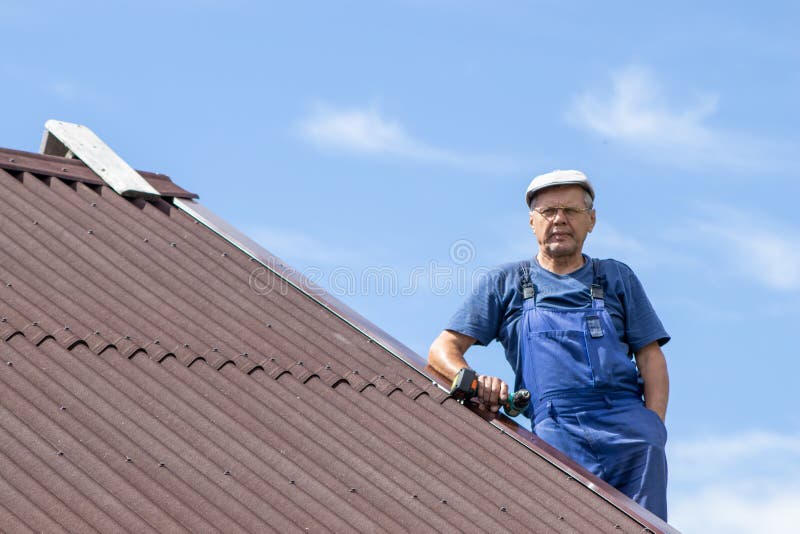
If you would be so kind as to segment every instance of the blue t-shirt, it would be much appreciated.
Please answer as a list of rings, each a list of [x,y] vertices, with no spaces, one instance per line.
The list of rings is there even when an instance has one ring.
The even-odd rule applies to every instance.
[[[519,320],[522,315],[523,298],[522,291],[522,268],[527,269],[535,290],[536,306],[563,309],[591,308],[592,260],[584,255],[584,265],[575,272],[565,275],[555,274],[541,267],[536,260],[503,264],[489,271],[481,280],[447,324],[446,329],[473,337],[479,345],[487,345],[496,338],[503,345],[507,359],[517,377],[514,390],[519,389],[521,377],[521,367],[519,347]],[[621,341],[629,356],[655,340],[662,346],[670,339],[645,293],[643,286],[631,269],[623,263],[612,259],[599,260],[600,274],[605,276],[604,303]]]

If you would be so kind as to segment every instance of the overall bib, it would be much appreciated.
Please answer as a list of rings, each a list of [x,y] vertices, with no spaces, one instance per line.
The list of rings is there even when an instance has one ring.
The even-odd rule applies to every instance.
[[[667,466],[664,448],[667,436],[666,429],[657,414],[644,406],[638,370],[624,349],[603,300],[603,280],[597,260],[593,260],[593,282],[590,294],[591,308],[557,309],[537,307],[535,288],[523,268],[523,313],[520,325],[520,342],[523,384],[532,394],[533,430],[539,437],[563,452],[588,470],[666,521],[667,517],[666,498]]]

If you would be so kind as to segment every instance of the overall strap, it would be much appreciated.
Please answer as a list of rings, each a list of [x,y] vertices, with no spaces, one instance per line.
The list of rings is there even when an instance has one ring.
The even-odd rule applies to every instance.
[[[600,309],[604,308],[604,298],[605,276],[601,271],[600,264],[600,260],[592,257],[593,279],[591,289],[591,296],[594,307]]]
[[[525,260],[520,263],[520,268],[521,276],[520,276],[523,299],[524,300],[530,299],[535,297],[535,289],[531,279],[531,274],[533,267],[532,262]]]

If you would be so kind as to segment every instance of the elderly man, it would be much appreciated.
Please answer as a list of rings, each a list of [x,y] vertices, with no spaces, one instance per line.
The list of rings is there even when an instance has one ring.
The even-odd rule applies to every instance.
[[[471,294],[430,348],[429,364],[450,379],[468,364],[463,355],[472,344],[486,345],[496,338],[505,347],[506,357],[516,374],[514,389],[530,389],[533,401],[527,411],[534,433],[665,520],[667,467],[664,450],[667,434],[664,424],[669,386],[665,359],[660,347],[670,339],[650,303],[639,280],[628,266],[618,261],[592,259],[582,253],[584,241],[595,225],[594,190],[586,175],[577,171],[554,171],[534,178],[525,193],[530,212],[530,225],[540,247],[534,259],[502,265],[485,276],[477,290]],[[477,398],[483,407],[496,412],[509,393],[507,385],[497,377],[479,375]]]

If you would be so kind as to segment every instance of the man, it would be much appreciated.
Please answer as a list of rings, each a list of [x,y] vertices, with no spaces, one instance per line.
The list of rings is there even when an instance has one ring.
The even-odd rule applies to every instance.
[[[670,340],[635,274],[624,264],[614,260],[595,260],[582,253],[584,241],[595,225],[594,190],[586,176],[578,171],[554,171],[534,178],[526,192],[530,226],[538,242],[538,254],[531,260],[502,265],[485,276],[432,345],[429,354],[429,365],[450,379],[468,365],[463,355],[472,344],[486,345],[496,338],[504,346],[507,359],[516,373],[514,389],[530,389],[533,401],[526,414],[532,418],[532,429],[540,437],[666,521],[666,489],[667,469],[664,448],[667,435],[664,423],[667,407],[669,383],[665,358],[660,347]],[[496,412],[508,395],[508,386],[497,377],[479,375],[477,397],[482,407]]]

